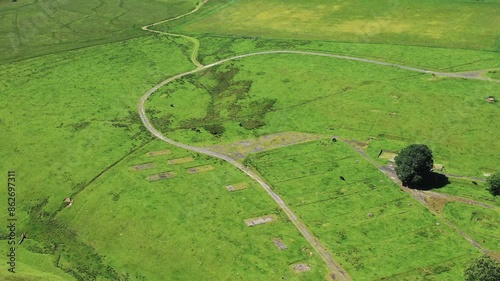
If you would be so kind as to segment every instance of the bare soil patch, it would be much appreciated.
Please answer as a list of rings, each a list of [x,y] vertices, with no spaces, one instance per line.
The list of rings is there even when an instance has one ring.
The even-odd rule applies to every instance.
[[[143,163],[145,164],[134,165],[136,166],[131,166],[129,169],[132,171],[137,171],[149,169],[155,168],[155,164],[153,163]]]
[[[156,174],[148,176],[148,179],[151,181],[156,181],[164,179],[172,178],[176,175],[172,172],[162,172],[164,173]]]
[[[292,267],[292,269],[295,271],[293,272],[300,273],[305,272],[310,270],[311,268],[311,267],[305,264],[300,263],[298,264],[294,264]]]
[[[452,202],[452,200],[443,197],[439,197],[433,196],[432,195],[425,198],[426,203],[427,201],[427,206],[436,212],[441,213],[441,212],[448,202]]]
[[[216,169],[213,166],[209,165],[204,165],[206,166],[201,166],[189,168],[186,173],[193,174],[204,172],[210,171]]]
[[[284,244],[284,242],[279,238],[275,238],[274,237],[273,242],[280,251],[284,250],[288,248],[286,244]]]
[[[285,132],[263,136],[256,139],[248,139],[228,144],[218,145],[207,147],[207,149],[224,154],[236,159],[243,159],[249,154],[282,147],[317,140],[323,138],[323,136],[304,133],[292,132]]]
[[[275,218],[271,215],[267,216],[266,216],[254,218],[246,219],[245,222],[248,225],[246,226],[252,227],[258,225],[269,223],[275,221]]]

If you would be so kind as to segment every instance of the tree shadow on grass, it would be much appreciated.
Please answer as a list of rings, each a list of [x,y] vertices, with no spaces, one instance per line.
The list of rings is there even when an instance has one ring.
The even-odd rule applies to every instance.
[[[409,185],[408,187],[413,189],[422,190],[429,190],[438,189],[444,187],[449,184],[450,184],[450,182],[447,176],[439,173],[433,172],[431,172],[424,177],[422,182],[418,184]]]

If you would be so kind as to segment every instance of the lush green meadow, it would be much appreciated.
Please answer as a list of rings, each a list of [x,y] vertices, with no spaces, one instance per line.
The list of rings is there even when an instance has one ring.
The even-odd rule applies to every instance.
[[[478,176],[498,169],[498,159],[493,152],[499,149],[500,128],[497,121],[499,105],[486,103],[486,97],[499,91],[499,83],[449,78],[442,78],[389,67],[330,58],[300,55],[276,54],[244,58],[173,82],[152,97],[147,106],[156,125],[170,136],[182,142],[202,144],[225,143],[278,132],[295,131],[320,134],[333,134],[362,141],[370,141],[369,154],[375,159],[381,149],[399,150],[410,142],[427,143],[433,151],[436,162],[444,165],[449,173]],[[206,130],[200,133],[192,128],[202,129],[212,125],[218,125],[226,128],[222,135],[210,135]],[[249,121],[254,121],[258,126],[246,126]]]
[[[51,218],[63,205],[63,198],[74,197],[97,177],[111,168],[126,156],[152,139],[143,128],[136,112],[137,101],[141,94],[164,77],[191,67],[178,42],[165,38],[153,36],[42,57],[1,65],[0,72],[2,79],[0,87],[4,104],[0,109],[0,127],[3,132],[0,137],[2,143],[0,169],[4,171],[15,170],[18,178],[17,197],[18,235],[27,230],[35,244],[41,238],[32,232],[47,233],[47,238],[53,246],[63,244],[71,233],[62,225],[54,226],[37,216]],[[44,271],[31,277],[46,275],[52,269],[40,267],[39,259],[49,259],[43,264],[53,264],[57,256],[53,249],[31,251],[45,254],[39,255],[20,250],[20,276],[39,270]],[[1,275],[6,273],[6,264],[2,262]],[[6,220],[7,212],[0,212],[0,218]],[[2,228],[0,236],[5,237],[7,228]],[[169,52],[173,57],[165,57],[162,52]],[[1,178],[6,181],[6,171]],[[54,276],[47,280],[55,280]]]
[[[186,23],[181,30],[195,34],[214,34],[274,38],[320,40],[330,40],[340,42],[378,43],[456,48],[500,51],[500,34],[497,28],[500,24],[500,0],[474,2],[451,0],[435,0],[413,1],[407,0],[378,2],[366,0],[358,0],[354,1],[340,0],[335,1],[323,0],[304,1],[300,0],[283,1],[273,0],[240,0],[224,6],[216,12],[209,13],[198,19]]]
[[[73,206],[62,211],[56,218],[79,234],[77,239],[92,246],[117,272],[125,272],[134,280],[161,280],[165,278],[179,280],[279,280],[283,277],[287,280],[321,280],[328,270],[316,253],[311,254],[311,247],[259,186],[228,163],[175,148],[155,140],[139,150],[82,192],[76,200]],[[274,214],[277,222],[251,227],[245,226],[244,219]],[[301,261],[312,266],[311,271],[298,275],[293,273],[290,265]],[[147,176],[168,171],[174,174],[173,178],[149,182]],[[211,165],[215,170],[196,174],[187,174],[187,168]],[[248,188],[235,192],[228,192],[226,185],[247,182]],[[142,163],[155,163],[154,168],[134,172],[129,168]],[[289,248],[281,251],[273,244],[272,238],[280,237]],[[167,160],[192,157],[194,161],[180,164],[169,164]],[[146,153],[166,149],[173,152],[166,155],[151,157]]]
[[[486,208],[479,206],[473,206],[454,202],[452,203],[448,203],[444,208],[443,213],[452,220],[454,224],[455,224],[486,248],[497,253],[500,253],[500,236],[498,232],[498,226],[500,222],[499,215],[500,211],[497,204],[497,208]]]
[[[10,162],[2,162],[2,169],[18,167],[23,173],[25,185],[20,194],[32,206],[45,198],[50,197],[47,208],[50,213],[58,208],[62,199],[44,194],[49,186],[52,194],[64,197],[74,193],[107,167],[149,139],[136,113],[136,104],[140,95],[165,76],[171,75],[180,69],[188,70],[191,66],[179,48],[179,44],[166,38],[156,37],[149,37],[39,58],[32,59],[21,62],[1,65],[0,70],[4,78],[1,85],[2,96],[6,106],[0,108],[3,146],[1,159],[10,159]],[[161,58],[164,51],[171,52],[175,58]]]
[[[147,35],[140,27],[144,25],[185,13],[192,9],[198,1],[195,0],[161,0],[147,1],[129,0],[101,1],[95,0],[83,1],[61,0],[50,0],[40,1],[32,0],[24,1],[0,0],[0,53],[1,51],[0,63],[41,55],[100,44]]]
[[[136,110],[141,95],[166,78],[195,68],[189,60],[193,47],[187,40],[141,31],[141,26],[191,11],[199,0],[112,1],[32,0],[0,0],[0,89],[3,105],[0,109],[0,179],[6,183],[7,171],[16,170],[17,236],[28,230],[28,238],[17,249],[17,274],[10,274],[3,259],[0,268],[0,280],[323,280],[328,272],[324,263],[266,193],[256,183],[228,163],[174,147],[153,139],[143,126]],[[459,280],[466,263],[479,252],[342,142],[332,143],[328,140],[335,135],[364,142],[369,156],[375,159],[381,149],[398,150],[410,143],[427,143],[434,152],[435,162],[446,165],[445,172],[476,177],[499,170],[497,152],[500,148],[499,103],[487,103],[484,99],[499,92],[500,83],[437,77],[390,67],[324,57],[283,54],[246,57],[185,77],[162,88],[147,101],[146,110],[156,128],[172,139],[197,146],[222,145],[282,132],[302,132],[326,139],[250,155],[244,162],[258,170],[338,260],[355,280]],[[382,5],[373,1],[287,1],[209,0],[197,14],[154,27],[167,32],[194,34],[200,40],[199,60],[206,65],[227,57],[258,51],[284,49],[343,54],[433,70],[458,72],[484,70],[480,75],[499,80],[500,65],[499,0],[469,2],[449,0],[389,1]],[[489,196],[483,183],[452,179],[451,184],[435,191],[485,202],[493,209],[448,202],[441,214],[485,247],[498,253],[500,249],[497,231],[499,199]],[[244,219],[272,215],[277,221],[253,227],[246,226]],[[298,274],[291,269],[297,262],[312,266],[310,271]],[[0,230],[2,252],[5,258],[8,233],[5,227]],[[247,189],[228,193],[227,184],[246,183]],[[151,182],[147,177],[165,172],[174,177]],[[277,237],[289,247],[281,252],[272,241]],[[163,150],[172,152],[153,157],[147,153]],[[65,208],[65,197],[75,199],[71,207]],[[0,219],[6,221],[8,212],[0,212]],[[132,171],[143,163],[147,169]],[[207,169],[195,174],[193,168]]]
[[[406,46],[385,44],[341,43],[329,41],[286,39],[271,39],[225,36],[201,35],[200,40],[201,44],[200,59],[203,63],[208,64],[226,58],[251,52],[274,50],[298,50],[331,53],[370,59],[405,65],[425,69],[447,72],[459,72],[486,69],[493,69],[487,74],[492,78],[500,80],[497,73],[500,68],[500,53],[487,51],[454,49],[434,47],[414,46]]]
[[[445,186],[437,190],[441,193],[449,194],[449,195],[468,198],[478,201],[483,202],[489,205],[495,206],[495,205],[500,207],[500,198],[491,196],[487,190],[487,182],[480,182],[469,179],[459,179],[455,178],[452,179],[453,185],[449,186]]]
[[[250,156],[246,162],[262,174],[271,184],[276,192],[282,196],[312,230],[338,258],[354,280],[457,280],[461,278],[463,265],[470,257],[479,254],[469,243],[400,189],[347,145],[341,142],[333,143],[329,139],[263,152]],[[340,176],[344,177],[345,181],[340,180]]]

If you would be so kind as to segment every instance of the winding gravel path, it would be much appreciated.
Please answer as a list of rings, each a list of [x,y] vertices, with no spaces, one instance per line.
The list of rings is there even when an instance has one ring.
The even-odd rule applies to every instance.
[[[192,74],[215,65],[206,66],[181,74],[177,75],[166,80],[155,86],[142,96],[138,106],[140,117],[145,127],[156,137],[168,143],[181,148],[210,156],[227,161],[242,171],[254,180],[258,182],[261,186],[281,208],[303,236],[321,257],[331,271],[330,277],[334,280],[352,280],[341,266],[336,262],[328,251],[308,229],[302,221],[297,216],[286,204],[279,195],[275,193],[266,181],[250,169],[234,159],[228,156],[203,148],[193,146],[186,144],[180,143],[166,137],[152,125],[145,112],[145,103],[149,97],[161,87],[169,83],[186,75]]]
[[[451,73],[428,70],[402,65],[369,59],[327,53],[304,51],[282,50],[276,50],[257,52],[239,55],[228,58],[206,65],[201,64],[197,59],[200,45],[198,39],[181,34],[169,33],[151,29],[151,27],[170,21],[176,20],[194,13],[200,9],[209,0],[203,0],[191,11],[187,13],[176,17],[151,24],[142,27],[143,30],[160,34],[184,38],[192,42],[194,47],[190,58],[196,69],[176,75],[165,80],[156,85],[144,94],[141,98],[138,105],[138,111],[141,119],[145,127],[149,131],[156,137],[170,144],[184,149],[211,156],[228,162],[239,169],[260,184],[260,185],[287,215],[290,220],[304,237],[321,257],[331,271],[330,277],[334,280],[352,280],[346,271],[336,262],[328,251],[311,232],[306,226],[278,195],[272,189],[267,182],[253,171],[241,163],[230,157],[207,149],[180,143],[168,138],[155,128],[147,116],[145,110],[145,103],[151,95],[163,86],[179,78],[202,71],[229,61],[241,59],[253,56],[287,54],[317,56],[355,61],[397,68],[410,71],[446,77],[480,80],[500,82],[500,80],[496,80],[489,78],[481,77],[479,72]]]

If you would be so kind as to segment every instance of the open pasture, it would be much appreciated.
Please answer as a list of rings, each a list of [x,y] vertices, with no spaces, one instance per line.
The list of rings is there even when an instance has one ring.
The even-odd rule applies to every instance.
[[[61,267],[74,269],[79,264],[86,264],[98,271],[106,269],[94,267],[94,261],[84,259],[90,255],[86,244],[75,242],[74,235],[63,224],[50,222],[50,218],[64,207],[64,198],[73,197],[136,150],[152,139],[143,128],[136,111],[136,102],[140,95],[164,77],[191,67],[176,41],[165,38],[147,37],[25,60],[0,65],[0,90],[4,104],[0,109],[0,158],[9,160],[0,161],[0,170],[5,171],[15,170],[18,176],[17,197],[18,235],[28,230],[28,239],[19,250],[19,278],[34,278],[38,280],[69,280],[69,275],[56,266],[57,254],[54,250],[55,245],[72,244],[70,262]],[[132,166],[151,162],[156,157],[148,157],[141,163],[135,163],[127,166],[126,170]],[[0,212],[0,219],[6,221],[8,212]],[[2,262],[1,275],[7,272],[6,263]],[[5,237],[7,228],[1,228],[0,237]],[[161,52],[168,52],[173,57],[165,57]],[[6,182],[7,173],[3,173],[2,180]],[[0,275],[0,279],[12,278]],[[1,244],[8,245],[3,239]]]
[[[500,52],[496,52],[476,50],[453,49],[441,47],[408,46],[372,43],[368,44],[360,43],[351,43],[315,40],[260,38],[256,38],[241,36],[223,36],[204,34],[199,36],[201,47],[199,54],[199,61],[208,64],[226,58],[251,52],[274,50],[297,50],[323,52],[365,58],[432,70],[455,72],[485,70],[483,75],[499,80],[498,69],[500,69]]]
[[[274,203],[260,187],[227,163],[166,145],[160,141],[153,141],[133,154],[81,193],[73,206],[59,213],[56,219],[78,234],[78,240],[88,245],[121,277],[127,276],[133,280],[162,280],[166,276],[181,280],[279,280],[283,277],[287,280],[322,280],[328,271],[316,253],[310,254],[311,248],[282,213],[278,211]],[[172,150],[172,154],[154,158],[156,166],[153,170],[130,172],[127,166],[152,160],[145,153],[154,150],[166,149]],[[177,176],[161,181],[148,182],[145,178],[149,174],[161,172],[169,168]],[[189,165],[210,165],[216,168],[207,173],[189,174],[184,171]],[[251,227],[246,226],[245,219],[273,216],[274,222]],[[311,266],[311,270],[301,274],[294,273],[290,265],[297,262],[305,263]],[[193,157],[194,162],[172,165],[165,162],[167,158]],[[225,186],[239,182],[248,182],[247,188],[236,192],[228,192]],[[278,250],[272,241],[279,236],[288,248],[283,251]]]
[[[395,185],[391,181],[344,143],[323,140],[267,151],[252,155],[246,161],[266,178],[276,192],[282,196],[316,235],[338,259],[355,280],[422,280],[426,278],[433,280],[457,280],[461,279],[464,263],[473,255],[480,255],[479,251],[473,248],[468,241],[461,237],[453,230]]]
[[[240,0],[224,6],[215,12],[208,13],[200,18],[186,22],[180,31],[194,34],[231,35],[250,37],[319,40],[326,40],[342,42],[377,43],[404,45],[410,45],[500,51],[500,32],[497,28],[500,24],[500,0],[486,1],[427,0],[421,1],[401,0],[397,1],[343,0],[315,0],[311,1],[293,0],[289,1],[269,0]]]
[[[135,111],[137,100],[140,94],[163,77],[190,66],[187,60],[177,48],[176,42],[161,38],[150,37],[134,39],[129,41],[100,46],[13,63],[0,65],[1,76],[5,78],[0,84],[0,90],[6,106],[0,108],[0,129],[4,132],[0,137],[2,148],[0,152],[2,159],[12,159],[8,162],[0,162],[0,168],[6,170],[13,166],[23,172],[25,185],[19,190],[24,202],[22,210],[27,211],[40,201],[50,198],[45,210],[51,213],[59,208],[60,200],[70,195],[75,194],[97,175],[150,139]],[[167,58],[163,59],[158,53],[168,50],[178,59]]]
[[[500,209],[498,206],[495,208],[487,208],[479,206],[474,206],[458,203],[449,203],[444,207],[443,212],[446,217],[450,218],[454,224],[467,233],[487,249],[497,253],[497,255],[500,254],[500,236],[498,231],[498,227],[500,223]]]
[[[0,0],[0,53],[0,63],[63,51],[64,51],[148,35],[139,28],[147,24],[187,12],[193,8],[197,2],[196,0],[156,0],[150,1],[128,0],[99,1],[95,0],[83,1],[61,0],[50,0],[40,1],[32,0],[24,1]]]
[[[383,66],[331,58],[284,54],[249,57],[228,63],[175,81],[165,86],[148,101],[147,107],[155,125],[169,136],[181,142],[200,145],[227,144],[241,140],[282,132],[296,131],[306,133],[335,135],[369,142],[368,151],[371,157],[376,158],[380,150],[398,150],[412,142],[426,143],[434,152],[435,161],[446,166],[446,172],[463,175],[482,176],[485,171],[495,170],[499,163],[494,151],[500,150],[500,129],[498,121],[499,103],[487,103],[484,98],[500,89],[500,84],[493,82],[441,77]],[[210,134],[210,129],[215,126],[223,133]]]
[[[153,139],[143,126],[136,111],[139,96],[165,78],[194,68],[189,61],[192,46],[185,40],[141,31],[140,26],[190,11],[198,0],[115,1],[21,0],[0,0],[0,89],[5,107],[0,107],[0,156],[1,171],[15,170],[18,176],[17,199],[18,233],[28,230],[28,238],[18,249],[18,274],[8,276],[5,261],[0,267],[0,280],[163,280],[167,278],[181,280],[324,280],[328,272],[324,263],[265,192],[256,183],[226,162],[183,150]],[[495,153],[500,147],[499,103],[485,103],[485,98],[499,92],[499,83],[437,77],[389,67],[322,57],[277,54],[241,59],[180,79],[163,88],[149,100],[147,112],[156,127],[166,135],[187,144],[225,148],[254,141],[256,145],[238,159],[258,169],[355,280],[374,279],[400,280],[460,280],[465,263],[480,253],[341,142],[331,143],[334,134],[366,143],[368,154],[374,159],[380,150],[398,150],[412,141],[427,143],[434,151],[436,162],[444,164],[448,172],[476,177],[499,169]],[[381,5],[371,1],[274,1],[210,1],[198,12],[181,20],[154,27],[163,31],[195,34],[201,40],[200,61],[207,64],[232,55],[272,49],[312,50],[356,56],[440,71],[479,71],[481,76],[499,79],[499,1],[391,1]],[[471,198],[495,206],[488,209],[448,202],[442,209],[443,215],[488,248],[498,253],[498,199],[489,198],[482,182],[473,184],[465,180],[442,188],[439,192]],[[308,137],[290,141],[282,136],[304,135]],[[293,145],[325,136],[325,140]],[[70,208],[63,202],[66,196],[73,200]],[[5,243],[7,229],[1,229],[0,236]]]

